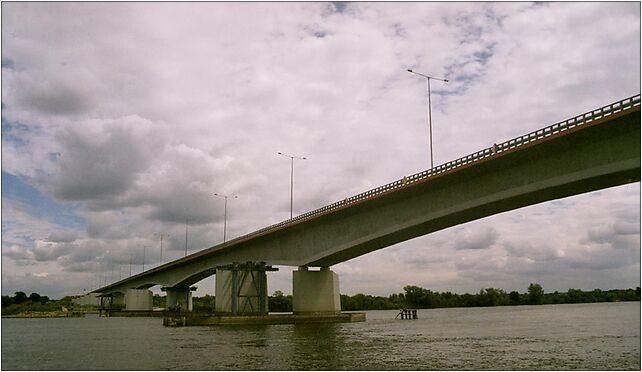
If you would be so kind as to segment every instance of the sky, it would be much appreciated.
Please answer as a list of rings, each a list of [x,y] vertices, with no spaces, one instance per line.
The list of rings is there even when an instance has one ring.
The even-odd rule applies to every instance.
[[[290,218],[290,160],[277,154],[281,152],[307,158],[294,163],[293,213],[297,215],[430,168],[426,80],[406,72],[409,68],[450,82],[432,81],[433,152],[435,165],[640,93],[640,2],[473,3],[295,3],[32,3],[2,2],[2,295],[35,292],[55,298],[81,293],[142,270],[160,265],[160,233],[163,237],[163,263],[185,255],[186,220],[189,254],[223,242],[224,201],[212,194],[238,195],[227,203],[227,240]],[[640,183],[635,183],[522,208],[453,227],[376,251],[331,267],[339,275],[341,293],[385,295],[402,292],[405,285],[459,293],[475,293],[489,287],[526,292],[529,283],[540,283],[546,292],[637,287],[640,283]],[[280,271],[268,274],[268,291],[292,292],[292,267],[279,266]],[[199,281],[196,296],[214,293],[214,278]]]

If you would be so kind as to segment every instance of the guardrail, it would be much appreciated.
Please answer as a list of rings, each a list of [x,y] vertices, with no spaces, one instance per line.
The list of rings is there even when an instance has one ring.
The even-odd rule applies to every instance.
[[[387,184],[347,198],[270,226],[261,229],[234,239],[230,241],[244,239],[299,222],[354,203],[370,199],[384,193],[407,186],[445,172],[480,160],[529,143],[536,142],[550,136],[591,122],[640,105],[640,96],[639,94],[566,120],[492,146],[438,166],[403,178]]]

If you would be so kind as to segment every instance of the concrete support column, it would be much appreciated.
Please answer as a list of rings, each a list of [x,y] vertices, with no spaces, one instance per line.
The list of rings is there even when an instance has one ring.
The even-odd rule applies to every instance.
[[[309,315],[340,314],[341,310],[339,286],[339,279],[337,274],[331,271],[328,267],[324,267],[319,271],[309,271],[307,267],[299,267],[299,269],[293,272],[293,310],[294,314]]]
[[[166,302],[166,309],[168,310],[193,311],[192,295],[192,291],[197,289],[194,287],[164,287],[160,288],[167,293]]]
[[[112,301],[112,308],[115,309],[121,309],[126,308],[126,299],[125,294],[118,292],[120,293],[114,293],[114,295]]]
[[[215,312],[235,315],[264,315],[268,313],[267,289],[267,277],[265,271],[257,270],[233,270],[217,269],[216,274],[216,284],[215,293],[216,299]]]
[[[124,303],[126,311],[153,311],[153,295],[151,291],[146,289],[128,289],[122,297],[122,302]],[[120,301],[119,297],[115,297],[114,305]]]

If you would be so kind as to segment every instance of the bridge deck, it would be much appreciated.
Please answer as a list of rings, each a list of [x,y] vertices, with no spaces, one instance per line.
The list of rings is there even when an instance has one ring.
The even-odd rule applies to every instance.
[[[640,94],[600,108],[492,146],[438,166],[403,178],[390,183],[300,215],[291,219],[264,228],[221,244],[208,248],[190,255],[96,290],[95,292],[101,292],[126,285],[131,282],[140,282],[143,277],[155,275],[191,263],[202,258],[227,252],[255,240],[271,236],[279,236],[285,231],[297,230],[321,218],[339,213],[344,213],[361,205],[408,190],[432,183],[446,176],[458,173],[472,167],[498,159],[559,138],[564,137],[602,123],[615,120],[620,117],[640,112]],[[214,274],[211,269],[203,268],[191,281]],[[316,264],[331,263],[337,260],[317,260]],[[639,181],[639,170],[637,178]]]

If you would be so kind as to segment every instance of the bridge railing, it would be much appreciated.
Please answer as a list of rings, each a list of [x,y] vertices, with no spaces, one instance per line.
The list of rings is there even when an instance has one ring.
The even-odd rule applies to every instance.
[[[235,239],[243,239],[277,229],[286,225],[294,224],[306,219],[358,202],[372,198],[384,193],[410,185],[417,182],[451,170],[526,144],[538,141],[550,136],[591,122],[640,105],[640,94],[622,100],[543,128],[492,146],[438,166],[403,178],[359,194],[355,195],[284,221],[266,227]]]

